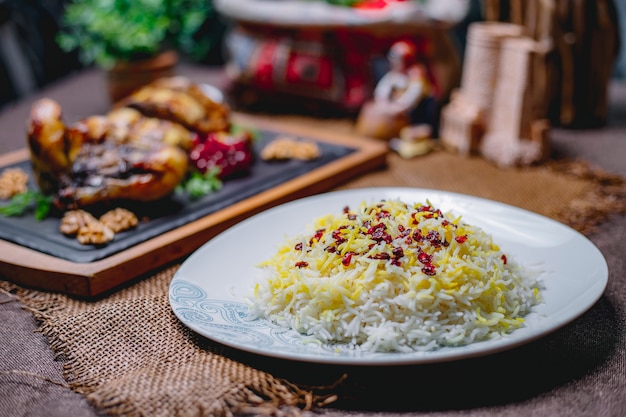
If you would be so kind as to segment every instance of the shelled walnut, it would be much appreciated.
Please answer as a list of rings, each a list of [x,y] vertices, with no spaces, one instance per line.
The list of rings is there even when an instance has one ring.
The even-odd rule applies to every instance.
[[[137,226],[138,220],[135,214],[126,209],[120,208],[116,208],[105,213],[98,219],[88,212],[81,209],[67,211],[61,219],[59,230],[65,235],[70,236],[75,236],[80,243],[86,245],[90,244],[99,245],[110,242],[115,236],[115,234],[120,232]]]
[[[80,229],[92,223],[99,222],[96,218],[88,212],[83,210],[77,209],[79,210],[72,210],[65,212],[61,220],[59,230],[65,235],[70,236],[74,236],[78,234]]]
[[[135,214],[128,210],[123,208],[117,208],[107,212],[100,217],[100,222],[112,230],[117,233],[136,227],[138,224],[138,220]]]
[[[98,221],[89,223],[79,229],[76,237],[79,242],[80,243],[85,245],[90,244],[98,245],[103,244],[110,242],[114,238],[115,234],[110,228],[103,224]]]
[[[267,144],[261,152],[261,158],[264,160],[284,160],[289,159],[310,160],[318,158],[320,156],[321,152],[317,144],[313,142],[301,140],[297,140],[289,137],[279,137]]]
[[[70,236],[75,236],[80,243],[85,245],[89,244],[93,244],[97,245],[106,243],[112,240],[115,234],[111,229],[96,219],[93,215],[86,211],[82,210],[70,210],[65,213],[61,220],[60,227],[60,231],[64,234]]]
[[[27,190],[28,175],[21,168],[6,168],[0,175],[0,199],[9,199],[18,194],[25,193]]]

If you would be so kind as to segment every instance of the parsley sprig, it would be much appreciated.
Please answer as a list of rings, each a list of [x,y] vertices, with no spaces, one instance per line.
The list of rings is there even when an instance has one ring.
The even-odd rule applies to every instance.
[[[197,199],[214,191],[221,189],[223,184],[218,175],[219,175],[220,171],[218,167],[214,167],[203,174],[197,171],[192,171],[186,179],[182,181],[177,188],[178,192],[186,193],[191,199]]]
[[[30,209],[34,210],[35,219],[38,221],[45,219],[50,211],[53,199],[52,196],[42,194],[40,191],[34,190],[27,190],[26,192],[15,195],[9,201],[7,205],[0,207],[0,214],[7,216],[21,216]]]

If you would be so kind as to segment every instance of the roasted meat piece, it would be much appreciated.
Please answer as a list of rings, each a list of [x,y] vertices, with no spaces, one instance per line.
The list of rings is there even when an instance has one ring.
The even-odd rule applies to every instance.
[[[34,176],[42,192],[49,194],[56,192],[60,176],[69,171],[71,166],[70,155],[73,151],[69,149],[70,145],[65,139],[65,125],[62,120],[62,113],[61,108],[55,101],[45,98],[36,102],[32,107],[30,117],[27,126],[28,130],[27,136]]]
[[[224,103],[210,97],[210,92],[204,90],[202,86],[194,83],[183,77],[160,78],[148,85],[139,89],[129,96],[116,104],[116,108],[123,107],[128,107],[138,110],[144,115],[173,121],[195,132],[206,134],[211,132],[228,130],[230,126],[229,117],[229,109]]]
[[[66,127],[62,120],[61,108],[54,100],[43,99],[34,103],[28,123],[28,140],[35,177],[42,191],[56,196],[58,205],[65,209],[83,207],[112,200],[154,201],[170,194],[184,177],[188,167],[188,155],[182,148],[165,142],[162,135],[132,135],[132,124],[125,125],[102,116],[94,116]]]
[[[137,110],[130,108],[119,108],[113,110],[107,114],[106,118],[107,122],[111,124],[109,133],[124,141],[142,141],[147,140],[166,143],[180,147],[186,150],[190,149],[196,134],[179,124],[171,121],[157,118],[144,116]]]

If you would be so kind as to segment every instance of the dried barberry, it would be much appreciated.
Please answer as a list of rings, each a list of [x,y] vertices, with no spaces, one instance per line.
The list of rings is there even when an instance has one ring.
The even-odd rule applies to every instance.
[[[460,235],[462,236],[457,236],[455,237],[455,241],[460,244],[462,244],[467,241],[467,235]]]
[[[418,254],[418,260],[423,264],[429,264],[432,260],[432,255],[427,254],[426,252],[420,251]]]
[[[436,275],[436,269],[434,265],[430,263],[425,265],[424,265],[422,269],[421,269],[424,274],[430,276]]]

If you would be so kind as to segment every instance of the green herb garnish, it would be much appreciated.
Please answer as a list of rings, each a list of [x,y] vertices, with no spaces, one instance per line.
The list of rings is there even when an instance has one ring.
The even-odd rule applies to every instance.
[[[219,177],[220,170],[218,167],[214,167],[203,174],[197,171],[192,171],[188,177],[177,187],[177,191],[186,193],[191,199],[197,199],[214,191],[220,190],[223,184]]]
[[[353,7],[360,3],[363,0],[326,0],[326,2],[332,5],[338,6],[349,7]]]
[[[21,216],[28,210],[34,208],[35,220],[40,221],[46,218],[50,210],[53,198],[38,191],[32,190],[27,191],[16,195],[12,197],[7,205],[0,207],[0,214],[7,216]]]

